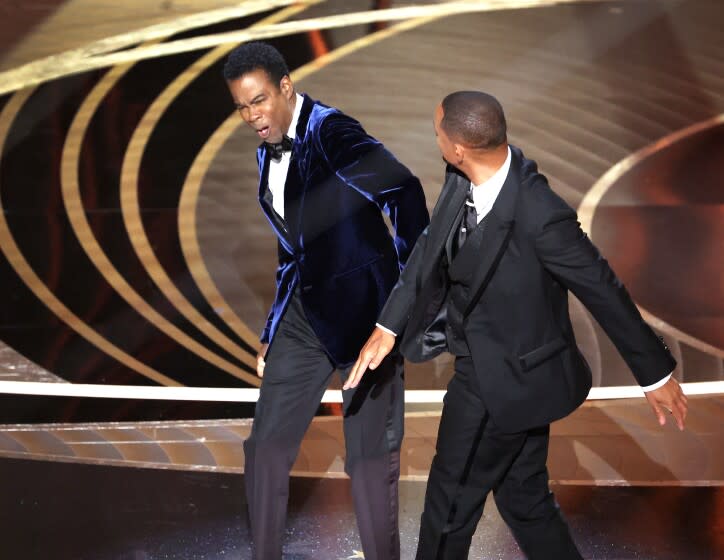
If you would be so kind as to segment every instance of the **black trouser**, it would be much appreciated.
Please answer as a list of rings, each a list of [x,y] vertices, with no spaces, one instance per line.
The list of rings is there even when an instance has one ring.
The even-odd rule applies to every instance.
[[[251,434],[245,442],[245,480],[255,558],[259,560],[276,560],[281,558],[289,485],[289,473],[297,455],[301,441],[317,409],[335,368],[308,323],[299,298],[295,293],[269,349]],[[399,559],[398,504],[399,452],[404,430],[404,396],[402,358],[395,351],[374,371],[368,372],[356,389],[343,392],[344,432],[346,447],[345,470],[351,479],[353,499],[363,551],[367,560]],[[340,371],[344,381],[352,366]]]
[[[511,434],[501,432],[486,412],[471,357],[456,358],[454,376],[450,382],[444,402],[436,449],[428,481],[416,559],[467,559],[472,538],[482,514],[487,495],[492,490],[498,508],[522,550],[530,559],[551,560],[580,560],[581,556],[571,538],[568,528],[548,487],[548,475],[546,465],[549,435],[549,426]]]

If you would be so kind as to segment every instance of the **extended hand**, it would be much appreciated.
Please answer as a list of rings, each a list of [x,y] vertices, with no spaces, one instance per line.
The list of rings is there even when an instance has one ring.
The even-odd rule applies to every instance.
[[[655,390],[644,393],[658,419],[659,424],[663,426],[666,422],[665,410],[671,413],[680,430],[684,430],[684,423],[687,413],[687,398],[684,394],[678,382],[672,376],[664,385]]]
[[[265,364],[265,356],[269,345],[270,344],[266,343],[261,345],[260,349],[257,355],[257,363],[256,370],[257,374],[260,378],[263,377]]]
[[[350,372],[343,386],[343,390],[356,387],[367,369],[374,370],[390,352],[394,346],[395,342],[395,336],[377,327],[376,327],[368,340],[362,349],[358,358]]]

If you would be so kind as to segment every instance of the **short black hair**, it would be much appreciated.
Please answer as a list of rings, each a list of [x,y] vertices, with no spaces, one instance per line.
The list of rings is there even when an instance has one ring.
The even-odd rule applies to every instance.
[[[234,80],[250,72],[260,69],[264,70],[274,84],[278,87],[281,80],[284,76],[289,75],[289,71],[285,59],[277,49],[269,44],[262,42],[249,42],[236,47],[228,56],[223,68],[223,76],[226,81]]]
[[[501,105],[496,98],[489,94],[478,91],[459,91],[447,95],[442,102],[443,116],[440,125],[448,136],[461,142],[467,147],[475,149],[491,149],[502,145],[507,139],[507,127],[504,113]]]

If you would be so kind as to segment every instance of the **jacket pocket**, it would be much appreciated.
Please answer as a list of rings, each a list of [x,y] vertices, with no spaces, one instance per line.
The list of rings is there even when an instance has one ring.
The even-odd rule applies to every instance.
[[[519,356],[520,365],[523,371],[528,371],[541,363],[557,354],[568,346],[568,342],[562,337],[559,337],[523,355]]]
[[[384,255],[380,254],[363,263],[359,265],[336,274],[331,277],[329,281],[334,281],[345,278],[347,276],[366,268],[383,259]]]

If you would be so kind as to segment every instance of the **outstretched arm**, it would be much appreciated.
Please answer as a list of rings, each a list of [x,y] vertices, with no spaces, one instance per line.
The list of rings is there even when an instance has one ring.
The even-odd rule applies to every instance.
[[[544,184],[538,190],[542,220],[536,239],[536,251],[545,268],[564,286],[571,290],[593,315],[615,345],[629,366],[640,385],[644,387],[654,385],[668,376],[674,370],[676,363],[665,344],[644,321],[626,289],[585,233],[581,229],[574,211]],[[646,397],[653,409],[660,424],[665,424],[664,410],[668,410],[673,416],[679,428],[683,430],[687,409],[687,400],[676,380],[672,376],[662,386],[647,392]]]

